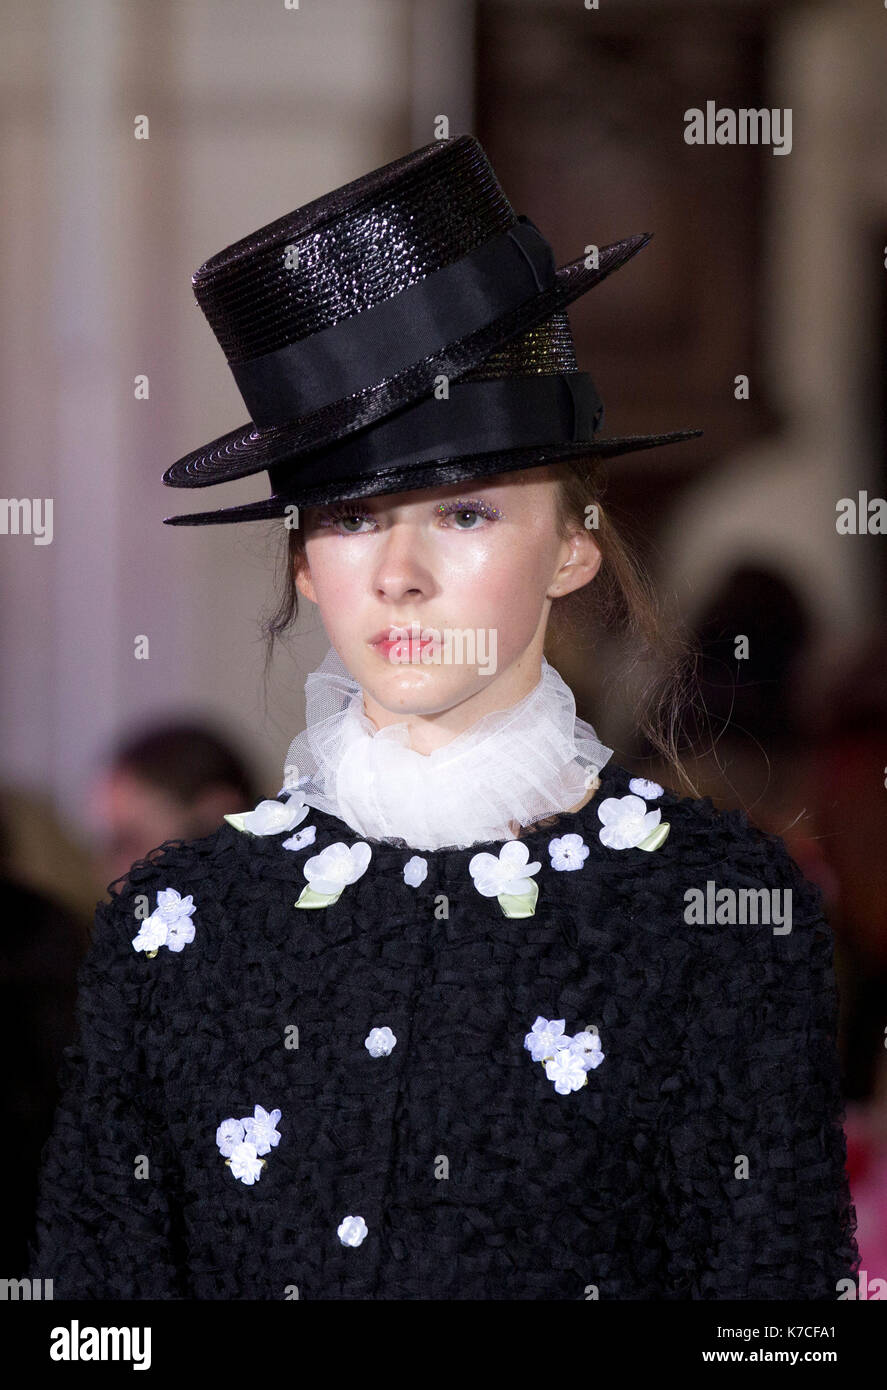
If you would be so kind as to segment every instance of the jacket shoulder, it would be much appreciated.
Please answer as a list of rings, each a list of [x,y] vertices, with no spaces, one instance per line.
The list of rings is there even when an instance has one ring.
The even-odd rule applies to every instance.
[[[240,835],[225,821],[205,837],[186,840],[175,838],[166,840],[134,862],[127,871],[109,884],[106,889],[113,903],[127,899],[139,892],[143,892],[169,874],[181,871],[193,871],[212,872],[213,865],[220,864],[223,857],[229,855]]]
[[[601,792],[610,798],[641,794],[649,810],[658,810],[670,833],[661,847],[648,854],[631,851],[634,873],[641,878],[641,891],[668,905],[670,914],[680,907],[683,927],[696,943],[713,942],[732,932],[743,939],[752,956],[757,955],[754,945],[795,934],[795,950],[805,937],[808,949],[831,948],[831,934],[825,918],[821,889],[803,875],[781,835],[759,828],[742,808],[719,809],[710,798],[684,795],[658,783],[646,783],[618,766],[612,770]],[[759,929],[767,924],[778,929],[770,934]]]
[[[180,920],[187,919],[187,907],[198,910],[223,903],[240,871],[242,852],[239,842],[246,837],[224,822],[207,836],[192,840],[172,839],[164,842],[133,863],[127,872],[107,886],[107,897],[96,905],[90,957],[138,959],[140,948],[132,944],[142,924],[166,902],[181,907]],[[212,921],[218,931],[228,920],[228,914],[221,911],[203,911],[200,923],[205,926]]]

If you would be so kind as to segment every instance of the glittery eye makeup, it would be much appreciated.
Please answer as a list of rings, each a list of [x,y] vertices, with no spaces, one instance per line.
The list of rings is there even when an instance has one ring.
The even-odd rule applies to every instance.
[[[480,499],[455,499],[447,503],[440,503],[435,509],[440,516],[444,516],[461,511],[474,511],[490,520],[498,520],[502,518],[502,513],[498,508]],[[476,528],[460,528],[464,529],[478,529]]]
[[[504,516],[499,508],[481,499],[475,498],[457,498],[437,505],[434,510],[440,519],[463,512],[474,513],[490,521],[498,521]],[[361,521],[372,519],[373,513],[361,509],[359,505],[345,500],[321,508],[316,524],[321,527],[337,528],[342,520],[353,518]],[[472,530],[484,529],[476,525],[461,527],[457,526],[451,529]],[[339,532],[339,534],[356,535],[362,533],[355,532]]]

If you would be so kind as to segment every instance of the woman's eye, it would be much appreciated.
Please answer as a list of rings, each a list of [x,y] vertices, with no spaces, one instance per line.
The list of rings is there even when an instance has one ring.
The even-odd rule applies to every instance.
[[[483,519],[481,512],[476,509],[470,508],[463,508],[451,514],[459,521],[466,517],[477,519]],[[478,529],[476,525],[458,526],[457,529]]]
[[[454,529],[470,530],[481,529],[484,522],[498,520],[501,514],[498,509],[483,503],[471,506],[457,504],[447,506],[442,503],[437,512],[441,523],[449,523],[450,519],[454,518]],[[320,514],[318,524],[325,528],[331,528],[341,534],[354,535],[361,534],[365,522],[370,522],[374,519],[371,513],[367,513],[329,510]]]
[[[482,500],[467,503],[463,500],[458,500],[448,505],[442,503],[438,510],[441,516],[445,520],[452,516],[455,520],[455,529],[471,530],[476,529],[482,529],[482,523],[486,521],[496,521],[501,519],[502,514],[499,509]],[[466,525],[460,524],[467,518],[471,523]]]
[[[364,521],[369,519],[365,513],[327,512],[320,515],[317,523],[320,527],[333,529],[345,534],[359,534],[359,527]],[[352,529],[347,523],[356,522],[356,527]]]

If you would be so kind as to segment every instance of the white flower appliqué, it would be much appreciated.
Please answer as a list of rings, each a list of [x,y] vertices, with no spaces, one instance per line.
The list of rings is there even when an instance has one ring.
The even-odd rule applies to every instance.
[[[522,840],[504,842],[498,856],[482,851],[473,856],[468,865],[476,889],[485,896],[496,896],[505,915],[512,917],[526,917],[534,914],[538,895],[538,886],[531,878],[541,867],[541,861],[528,862],[530,850]]]
[[[545,1061],[544,1065],[547,1078],[553,1082],[558,1093],[565,1094],[578,1090],[587,1083],[586,1070],[578,1054],[568,1047],[557,1052],[554,1057]]]
[[[278,834],[295,828],[309,813],[310,808],[304,799],[303,793],[299,791],[292,791],[284,805],[276,800],[262,800],[251,812],[226,814],[223,818],[237,829],[258,836],[264,836]]]
[[[190,916],[194,912],[193,897],[189,895],[183,899],[177,890],[170,888],[158,891],[155,913],[166,923],[170,925],[177,923],[182,917]]]
[[[363,1242],[368,1232],[367,1226],[362,1216],[354,1216],[349,1214],[343,1220],[337,1229],[338,1238],[344,1246],[357,1247]]]
[[[262,1155],[270,1152],[272,1148],[277,1146],[281,1137],[275,1126],[281,1117],[281,1109],[275,1109],[270,1113],[264,1110],[259,1104],[254,1107],[254,1117],[246,1117],[242,1120],[246,1140],[255,1145],[257,1154]]]
[[[158,916],[152,914],[142,921],[138,934],[131,940],[135,950],[141,950],[151,957],[156,956],[160,946],[165,945],[167,940],[169,928]]]
[[[231,1157],[226,1159],[226,1163],[231,1169],[233,1176],[241,1181],[246,1185],[254,1185],[261,1175],[262,1168],[265,1164],[265,1160],[258,1158],[256,1148],[252,1143],[244,1141],[236,1145],[232,1151]]]
[[[195,926],[189,917],[183,917],[168,926],[166,944],[168,949],[173,952],[178,953],[195,938]]]
[[[156,909],[141,924],[139,932],[132,942],[134,949],[144,951],[148,957],[156,956],[160,947],[166,945],[169,950],[178,953],[195,938],[195,927],[190,917],[195,910],[192,895],[182,898],[176,889],[166,888],[158,892]]]
[[[350,846],[343,842],[335,842],[324,849],[321,853],[306,860],[304,866],[305,876],[308,882],[294,906],[301,907],[315,907],[326,906],[336,901],[346,886],[352,884],[366,872],[372,853],[370,846],[363,841]]]
[[[579,1089],[587,1083],[587,1072],[599,1065],[604,1059],[599,1036],[590,1030],[584,1030],[574,1036],[565,1034],[565,1019],[549,1020],[539,1015],[524,1039],[524,1046],[530,1053],[533,1060],[543,1064],[547,1078],[552,1081],[558,1094],[568,1094]]]
[[[661,828],[666,833],[659,833],[657,829],[661,820],[661,809],[648,811],[645,802],[638,796],[629,795],[619,798],[606,798],[598,809],[598,815],[604,826],[598,835],[603,844],[612,849],[641,848],[657,848],[665,839],[668,828],[667,824]]]
[[[276,1128],[282,1113],[278,1108],[268,1112],[256,1104],[253,1116],[226,1119],[218,1127],[216,1133],[216,1143],[234,1177],[248,1185],[254,1185],[267,1161],[259,1156],[268,1152],[280,1142],[281,1137]]]
[[[554,1056],[557,1051],[569,1047],[571,1039],[565,1032],[565,1019],[551,1020],[538,1016],[529,1033],[525,1036],[524,1047],[529,1050],[534,1061],[542,1061]]]
[[[386,1026],[381,1028],[377,1027],[372,1029],[365,1040],[365,1045],[371,1056],[378,1057],[390,1055],[395,1045],[397,1040],[391,1029]]]
[[[574,833],[551,839],[548,848],[554,870],[568,871],[581,869],[585,860],[590,852],[581,835]]]
[[[228,1118],[219,1125],[216,1134],[216,1144],[224,1157],[230,1157],[236,1146],[244,1141],[245,1135],[243,1121],[233,1118]]]
[[[529,849],[522,840],[505,841],[498,856],[485,852],[476,853],[469,862],[469,870],[477,890],[485,896],[497,896],[503,893],[518,896],[527,893],[534,885],[529,878],[542,867],[539,861],[529,862]]]
[[[661,797],[664,793],[664,788],[656,782],[640,778],[634,778],[629,781],[629,788],[630,792],[647,800],[653,800]]]
[[[570,1050],[580,1055],[585,1070],[595,1069],[604,1059],[600,1039],[597,1033],[587,1031],[583,1031],[574,1035],[570,1044]]]
[[[424,857],[413,855],[403,867],[403,876],[405,883],[416,888],[426,879],[428,870],[427,861]]]
[[[306,847],[310,844],[314,843],[316,839],[316,825],[311,825],[304,828],[286,840],[281,843],[283,849],[296,851]]]

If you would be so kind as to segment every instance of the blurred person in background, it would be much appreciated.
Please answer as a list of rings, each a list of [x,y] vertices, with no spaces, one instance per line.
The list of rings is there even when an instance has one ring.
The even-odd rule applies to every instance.
[[[805,856],[808,873],[822,888],[836,940],[835,958],[841,997],[841,1048],[847,1099],[867,1102],[876,1092],[876,1072],[887,1030],[887,858],[883,852],[887,832],[887,754],[884,733],[887,722],[887,630],[873,633],[849,658],[839,663],[818,661],[821,677],[811,667],[806,684],[813,690],[806,702],[805,742],[809,750],[809,772],[805,782],[803,804],[810,810]]]
[[[79,968],[91,938],[92,917],[103,887],[166,840],[201,838],[219,827],[226,809],[257,796],[256,784],[243,758],[202,723],[161,724],[131,734],[119,743],[93,791],[106,836],[93,868],[87,850],[68,835],[52,806],[22,789],[9,787],[0,790],[0,883],[6,908],[0,941],[0,1043],[5,1057],[16,1059],[4,1069],[0,1106],[5,1132],[17,1136],[0,1161],[0,1179],[6,1192],[16,1189],[17,1199],[6,1213],[0,1237],[0,1278],[19,1277],[27,1262],[27,1237],[31,1232],[41,1150],[49,1134],[59,1094],[59,1070],[64,1049],[74,1040]]]
[[[0,1229],[0,1278],[20,1277],[27,1262],[27,1238],[31,1231],[41,1150],[48,1136],[59,1094],[58,1071],[64,1047],[73,1041],[77,971],[87,949],[98,890],[91,880],[86,851],[69,837],[49,804],[21,788],[5,787],[0,790],[0,894],[5,908],[0,925],[0,1048],[6,1061],[0,1083],[0,1124],[14,1142],[4,1145],[0,1163],[0,1183],[5,1194],[15,1193],[15,1200],[8,1201]]]
[[[102,883],[112,882],[129,870],[130,865],[170,839],[200,839],[216,830],[231,807],[256,802],[260,791],[245,759],[226,740],[200,721],[160,723],[129,735],[119,742],[93,789],[95,813],[103,830],[103,843],[99,853]]]
[[[63,819],[48,796],[29,787],[8,783],[0,786],[0,877],[11,880],[55,901],[73,915],[85,944],[91,927],[96,904],[104,882],[97,870],[82,828]]]
[[[847,1102],[848,1177],[857,1207],[859,1255],[869,1278],[887,1279],[887,938],[887,743],[887,630],[881,628],[828,681],[811,716],[809,742],[813,752],[810,786],[828,910],[835,929],[835,961],[840,997],[839,1040]]]
[[[816,636],[805,602],[785,576],[748,560],[733,567],[722,579],[703,606],[694,624],[693,644],[699,655],[696,670],[700,700],[685,707],[681,733],[687,744],[694,785],[720,807],[740,806],[759,827],[785,838],[794,857],[807,869],[806,863],[798,856],[797,813],[805,805],[802,795],[808,748],[798,697],[799,670]],[[662,767],[643,774],[656,777]]]

